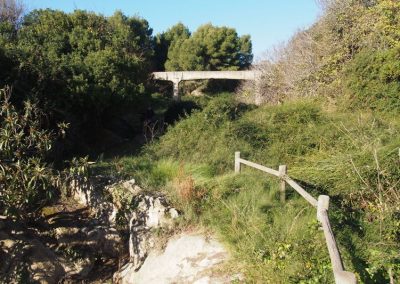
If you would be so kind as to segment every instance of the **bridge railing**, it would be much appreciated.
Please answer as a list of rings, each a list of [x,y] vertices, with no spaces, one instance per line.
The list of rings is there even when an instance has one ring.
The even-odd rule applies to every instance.
[[[279,166],[279,170],[275,170],[241,158],[240,156],[240,152],[235,152],[235,172],[239,174],[242,164],[246,165],[277,177],[281,180],[280,185],[280,198],[281,202],[285,202],[285,189],[286,183],[288,184],[296,191],[307,201],[314,207],[317,209],[317,220],[321,223],[323,230],[330,258],[336,284],[356,284],[357,282],[355,274],[351,272],[345,271],[340,254],[330,223],[328,215],[329,201],[329,196],[325,195],[319,195],[318,200],[313,197],[303,188],[287,175],[287,169],[286,165]]]

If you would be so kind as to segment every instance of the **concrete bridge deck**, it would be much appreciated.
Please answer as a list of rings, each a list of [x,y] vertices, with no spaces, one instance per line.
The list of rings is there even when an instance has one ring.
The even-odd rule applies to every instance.
[[[181,81],[192,80],[222,79],[243,80],[256,80],[261,72],[258,71],[173,71],[169,72],[156,72],[152,73],[154,79],[159,80],[164,80],[173,82],[173,94],[175,100],[179,100],[179,84]]]

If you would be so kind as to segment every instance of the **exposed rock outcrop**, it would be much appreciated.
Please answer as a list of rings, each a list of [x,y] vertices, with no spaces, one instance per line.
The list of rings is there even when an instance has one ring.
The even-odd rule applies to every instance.
[[[147,214],[144,207],[138,200],[137,213],[131,205],[142,190],[133,179],[117,183],[113,179],[99,176],[89,182],[73,183],[71,190],[72,198],[67,198],[59,203],[43,208],[42,213],[42,219],[27,227],[13,221],[6,223],[2,220],[0,224],[0,258],[6,261],[0,261],[0,282],[4,281],[8,282],[14,279],[24,278],[20,281],[37,281],[41,283],[56,283],[61,280],[74,283],[84,280],[88,282],[107,280],[107,275],[99,276],[95,274],[108,273],[108,280],[118,267],[121,259],[127,255],[129,245],[125,235],[129,234],[129,221],[133,215],[138,216],[143,216]],[[154,212],[160,209],[157,202],[152,202],[152,197],[141,195],[139,200],[143,199],[150,203],[151,220],[155,220]],[[117,216],[122,217],[117,225]],[[125,226],[122,220],[127,220]]]
[[[43,221],[29,229],[14,222],[10,225],[3,220],[0,224],[0,260],[0,283],[3,279],[6,283],[18,278],[22,281],[44,283],[75,283],[85,281],[85,283],[101,283],[113,279],[115,283],[228,283],[233,279],[216,272],[216,267],[227,259],[227,254],[223,247],[213,239],[209,240],[200,235],[184,234],[162,243],[167,245],[165,251],[161,253],[159,231],[172,232],[175,220],[179,215],[178,211],[170,206],[164,196],[147,194],[136,184],[134,179],[116,183],[112,180],[96,176],[96,182],[81,184],[74,184],[73,198],[57,204],[44,208],[42,213]],[[129,261],[117,272],[120,262]],[[129,258],[125,257],[129,251]]]
[[[38,283],[57,283],[65,275],[65,271],[56,254],[42,243],[36,239],[23,238],[19,235],[13,236],[6,233],[0,232],[0,255],[1,259],[0,266],[0,280],[6,281],[8,283],[16,283],[29,281],[34,281]]]
[[[172,220],[178,216],[177,210],[169,207],[164,197],[156,197],[141,195],[136,198],[137,205],[136,210],[132,212],[132,214],[129,225],[130,233],[129,243],[130,263],[132,269],[136,270],[141,266],[145,259],[150,248],[154,246],[154,238],[151,233],[151,230],[157,228],[166,227],[171,228],[173,223]]]
[[[221,244],[214,239],[208,239],[204,236],[199,234],[189,234],[179,235],[169,240],[164,251],[152,251],[148,256],[139,270],[137,271],[131,263],[123,267],[118,273],[119,279],[119,283],[126,284],[154,284],[175,283],[179,284],[188,283],[232,283],[232,281],[239,281],[243,280],[240,274],[232,275],[227,275],[221,272],[221,266],[228,260],[228,254]]]

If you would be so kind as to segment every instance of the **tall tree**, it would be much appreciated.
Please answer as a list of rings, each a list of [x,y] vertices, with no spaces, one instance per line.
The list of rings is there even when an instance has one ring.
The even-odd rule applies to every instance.
[[[18,47],[25,63],[22,71],[32,77],[37,90],[41,90],[39,95],[47,100],[51,93],[56,98],[49,101],[62,106],[83,107],[89,102],[91,106],[101,112],[110,99],[135,95],[143,89],[142,84],[145,80],[149,59],[152,55],[151,30],[144,19],[126,17],[120,11],[108,18],[96,14],[78,10],[70,14],[59,11],[47,10],[36,10],[27,15],[23,25],[19,32]]]
[[[238,70],[246,68],[251,64],[253,57],[250,36],[246,35],[239,37],[235,29],[224,27],[216,27],[211,24],[202,25],[190,38],[172,41],[168,51],[168,59],[165,64],[166,70]]]
[[[190,37],[190,32],[188,28],[181,23],[178,23],[163,33],[159,34],[155,37],[155,50],[156,70],[160,71],[165,69],[165,64],[168,58],[169,50],[173,50],[176,48],[172,48],[171,45],[180,45],[184,41]],[[172,54],[169,56],[175,57],[178,55],[176,54]],[[171,66],[172,70],[176,66]]]

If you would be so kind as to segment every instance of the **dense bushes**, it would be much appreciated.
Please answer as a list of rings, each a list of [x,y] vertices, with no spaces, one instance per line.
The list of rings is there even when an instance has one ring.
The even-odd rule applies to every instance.
[[[111,18],[79,10],[69,14],[60,11],[46,10],[35,10],[25,16],[15,35],[11,41],[8,31],[1,32],[0,59],[4,67],[0,72],[1,83],[14,86],[13,102],[18,106],[27,99],[34,100],[48,114],[49,128],[54,128],[59,121],[67,121],[71,126],[67,138],[68,144],[84,153],[89,150],[88,146],[96,142],[95,136],[110,124],[119,119],[131,128],[124,136],[133,136],[135,131],[140,131],[137,121],[147,106],[145,86],[150,70],[153,53],[152,31],[145,20],[134,17],[127,17],[117,11]],[[85,135],[89,131],[93,135]],[[130,113],[124,113],[128,108]],[[7,23],[1,23],[2,27]]]
[[[260,62],[257,67],[263,74],[260,81],[262,96],[261,100],[272,103],[292,98],[316,96],[320,95],[336,99],[355,89],[347,89],[344,83],[350,73],[346,72],[349,62],[356,58],[361,68],[363,59],[367,64],[366,52],[370,54],[370,59],[377,63],[385,57],[393,59],[394,54],[384,54],[390,50],[399,46],[400,38],[399,32],[400,28],[400,19],[399,15],[400,7],[399,1],[386,0],[366,1],[338,0],[321,0],[324,4],[321,18],[309,28],[298,32],[286,43],[270,51],[264,61]],[[388,94],[387,103],[390,103],[392,95]]]
[[[152,53],[151,44],[151,30],[146,21],[138,18],[129,18],[118,12],[109,18],[91,13],[78,10],[70,14],[58,11],[46,10],[32,11],[26,16],[22,26],[18,33],[18,43],[17,48],[21,55],[20,61],[24,64],[21,72],[28,74],[36,80],[42,96],[49,95],[46,88],[55,89],[57,98],[54,103],[72,109],[77,107],[84,108],[86,103],[90,103],[94,113],[103,111],[106,105],[113,99],[136,96],[143,91],[143,83],[147,78],[147,71]]]
[[[279,108],[265,108],[257,111],[249,112],[252,108],[236,102],[231,95],[227,94],[211,100],[202,111],[197,111],[192,114],[190,119],[186,119],[169,129],[168,133],[161,138],[159,143],[153,146],[159,157],[170,156],[185,158],[192,162],[199,161],[214,164],[221,169],[231,168],[230,160],[233,152],[239,147],[244,154],[259,160],[266,159],[271,166],[279,162],[286,161],[290,157],[308,153],[318,150],[319,144],[315,144],[315,139],[320,136],[319,131],[324,131],[326,127],[320,125],[328,120],[320,114],[320,108],[308,102],[285,105]]]
[[[153,145],[153,150],[157,152],[157,156],[161,157],[164,155],[170,157],[184,157],[191,161],[206,162],[216,165],[220,168],[225,168],[226,159],[235,144],[232,138],[232,144],[229,137],[231,129],[229,122],[234,121],[243,113],[245,106],[235,103],[230,94],[221,94],[221,96],[212,100],[206,105],[202,111],[194,110],[190,118],[180,122],[174,127],[170,127],[167,135],[160,138],[160,142]],[[225,139],[216,136],[216,132]],[[209,156],[203,154],[209,152]]]
[[[400,47],[381,51],[367,50],[360,52],[354,59],[347,70],[347,84],[349,89],[353,107],[367,107],[375,110],[400,111]]]
[[[62,194],[68,194],[71,180],[78,178],[85,178],[87,173],[87,158],[74,159],[65,163],[57,162],[62,169],[56,168],[50,159],[54,144],[58,140],[64,138],[68,125],[64,123],[57,124],[57,132],[43,128],[46,115],[34,104],[26,100],[21,111],[16,110],[10,100],[11,92],[9,88],[0,89],[0,214],[17,217],[21,220],[26,220],[31,216],[35,218],[39,208],[56,199]]]

